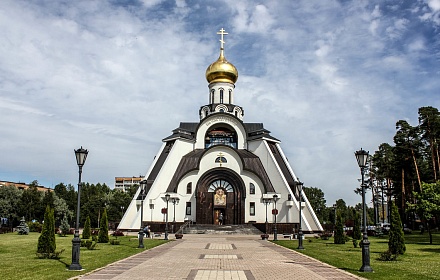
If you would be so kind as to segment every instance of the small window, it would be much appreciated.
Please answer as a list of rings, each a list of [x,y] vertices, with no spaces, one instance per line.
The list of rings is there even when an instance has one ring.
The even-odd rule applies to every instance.
[[[255,202],[250,202],[250,216],[255,216]]]
[[[186,193],[188,194],[192,194],[192,182],[189,182],[187,185],[187,189]]]
[[[255,185],[252,183],[250,183],[249,190],[250,195],[251,194],[255,194]]]
[[[186,202],[186,215],[191,215],[191,202]]]
[[[210,104],[213,104],[214,102],[214,95],[215,91],[213,88],[211,91],[211,97]]]
[[[227,163],[227,161],[225,157],[217,157],[215,161],[215,163]]]
[[[232,104],[232,91],[233,90],[229,89],[229,103]]]
[[[222,89],[220,89],[220,103],[223,103],[224,95],[224,90]]]

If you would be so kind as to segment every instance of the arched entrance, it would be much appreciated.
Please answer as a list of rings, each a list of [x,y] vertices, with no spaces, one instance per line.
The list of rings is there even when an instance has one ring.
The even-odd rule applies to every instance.
[[[244,183],[239,175],[233,171],[225,168],[219,167],[209,171],[202,176],[197,183],[196,190],[197,195],[196,202],[196,222],[199,224],[219,224],[221,215],[223,224],[240,224],[244,223],[245,211],[245,193]]]

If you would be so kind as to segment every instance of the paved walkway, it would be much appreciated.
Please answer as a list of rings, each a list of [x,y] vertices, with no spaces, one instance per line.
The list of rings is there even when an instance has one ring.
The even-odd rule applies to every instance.
[[[345,279],[363,279],[291,250],[286,249],[267,241],[260,240],[259,236],[245,235],[199,235],[185,234],[182,240],[176,240],[143,252],[90,273],[80,278],[81,280],[90,279],[128,279],[132,280],[139,279],[192,279],[196,280],[227,279],[299,279],[303,280],[312,279],[330,279],[334,280]]]

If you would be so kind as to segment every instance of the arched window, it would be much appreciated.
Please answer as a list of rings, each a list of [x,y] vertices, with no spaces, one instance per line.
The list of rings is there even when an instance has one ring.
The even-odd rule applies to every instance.
[[[187,191],[186,192],[187,194],[191,194],[192,192],[192,182],[189,182],[187,185]]]
[[[208,148],[215,145],[225,145],[230,146],[234,148],[237,148],[237,135],[235,131],[225,127],[216,127],[206,132],[205,140],[205,148]]]
[[[213,104],[214,102],[214,94],[215,90],[213,88],[211,91],[210,100],[210,104]]]
[[[249,188],[249,193],[251,194],[255,194],[255,185],[252,183],[250,183]]]
[[[223,103],[224,95],[224,90],[222,89],[220,89],[220,103]]]
[[[229,89],[229,104],[232,104],[232,89]]]
[[[227,161],[225,157],[217,157],[215,161],[215,163],[227,163]]]

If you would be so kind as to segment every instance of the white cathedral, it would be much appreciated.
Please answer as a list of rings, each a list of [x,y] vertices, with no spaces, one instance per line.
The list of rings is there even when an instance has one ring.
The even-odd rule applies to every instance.
[[[166,215],[164,210],[168,208],[168,219],[179,224],[189,221],[196,224],[226,225],[257,224],[273,223],[275,218],[279,226],[286,225],[292,230],[297,229],[300,219],[303,232],[318,232],[323,230],[304,192],[299,192],[298,185],[299,181],[281,148],[279,140],[270,135],[270,131],[264,128],[263,123],[244,123],[244,109],[234,103],[234,92],[238,74],[236,67],[225,59],[224,52],[224,40],[225,30],[221,29],[218,33],[220,37],[220,57],[207,68],[206,73],[209,91],[209,104],[202,106],[199,111],[200,122],[181,122],[179,127],[173,130],[171,135],[163,139],[163,144],[153,161],[141,185],[117,228],[123,230],[139,230],[141,224],[164,224]],[[299,217],[300,193],[302,197],[301,217]],[[277,209],[278,215],[273,215],[272,209]]]

